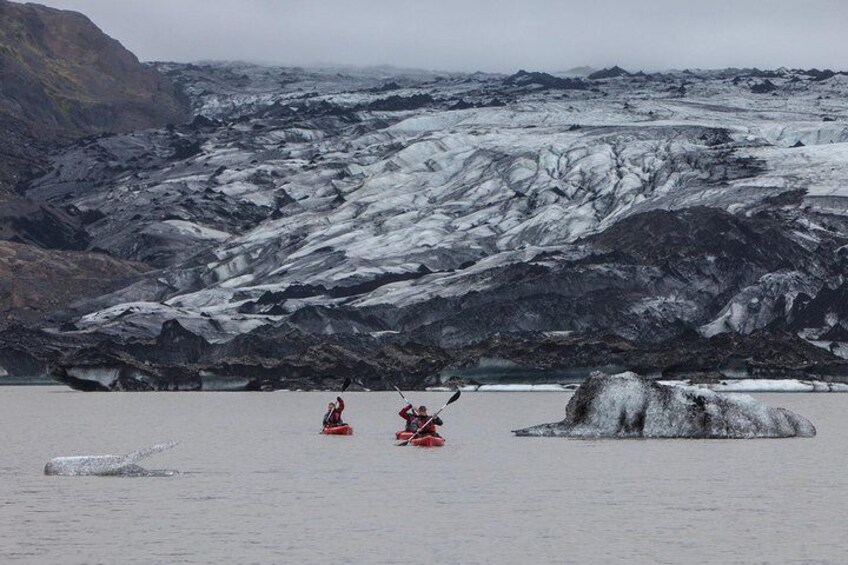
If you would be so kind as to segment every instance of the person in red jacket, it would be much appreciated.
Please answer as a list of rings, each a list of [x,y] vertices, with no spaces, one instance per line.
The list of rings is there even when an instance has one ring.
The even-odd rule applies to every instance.
[[[341,397],[337,397],[337,403],[330,402],[328,405],[328,409],[324,417],[323,422],[324,428],[341,426],[346,425],[342,419],[342,413],[345,407],[344,401]]]
[[[407,421],[406,430],[414,433],[418,431],[418,436],[433,436],[442,437],[437,433],[436,426],[443,426],[443,421],[438,417],[432,418],[427,412],[426,406],[420,406],[416,411],[411,404],[406,406],[400,411],[399,415]]]
[[[417,413],[412,404],[408,404],[402,408],[399,413],[400,417],[406,421],[405,430],[407,432],[416,432],[418,428]]]

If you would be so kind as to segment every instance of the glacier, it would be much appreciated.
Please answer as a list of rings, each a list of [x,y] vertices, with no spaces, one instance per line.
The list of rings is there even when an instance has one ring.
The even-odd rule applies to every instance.
[[[441,348],[448,358],[499,333],[546,336],[569,331],[591,342],[599,335],[615,335],[645,350],[650,370],[677,371],[644,348],[685,347],[693,333],[706,344],[723,335],[738,334],[783,342],[783,334],[815,342],[823,351],[787,368],[786,377],[813,380],[848,375],[838,364],[848,356],[848,312],[833,305],[845,285],[843,264],[848,258],[848,200],[843,181],[848,163],[848,112],[838,101],[848,95],[848,77],[794,69],[767,72],[777,91],[764,95],[752,91],[767,71],[752,69],[697,70],[562,80],[539,73],[471,74],[381,69],[300,69],[233,63],[190,65],[163,63],[157,66],[185,92],[196,114],[192,123],[83,140],[53,155],[50,172],[28,184],[27,193],[85,216],[91,247],[151,268],[117,291],[77,302],[55,316],[45,330],[87,343],[108,341],[127,355],[158,336],[171,320],[212,345],[195,372],[213,371],[235,350],[258,367],[279,361],[276,354],[249,348],[245,336],[337,336],[339,369],[366,351],[411,344]],[[384,379],[395,367],[374,369],[373,378]]]

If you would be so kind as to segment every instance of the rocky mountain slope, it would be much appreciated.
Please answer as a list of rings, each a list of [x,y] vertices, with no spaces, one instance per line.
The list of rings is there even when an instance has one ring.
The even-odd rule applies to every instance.
[[[13,316],[17,322],[41,323],[48,319],[50,314],[67,306],[77,300],[96,297],[124,286],[139,278],[141,274],[148,270],[146,266],[125,261],[103,254],[41,249],[35,246],[0,241],[0,320],[6,321]]]
[[[0,325],[24,321],[32,323],[81,298],[96,296],[128,282],[148,268],[94,251],[86,226],[99,214],[22,195],[24,181],[49,170],[48,154],[80,138],[138,130],[186,121],[188,114],[187,101],[158,70],[140,63],[135,56],[80,14],[41,6],[0,0],[0,239],[9,243],[0,243],[0,288],[5,289],[0,302]]]
[[[184,120],[186,116],[185,104],[171,85],[154,69],[141,65],[136,57],[115,40],[107,36],[82,14],[35,5],[0,0],[0,123],[9,136],[3,136],[0,166],[0,187],[8,192],[23,175],[43,166],[41,154],[53,140],[66,140],[97,133],[130,131]]]
[[[158,70],[182,89],[196,116],[190,124],[81,140],[51,158],[51,171],[28,183],[28,196],[78,212],[88,237],[86,247],[152,268],[125,287],[53,312],[38,340],[54,337],[89,344],[69,356],[40,356],[63,379],[94,388],[195,388],[213,377],[251,387],[319,386],[342,373],[358,375],[368,387],[400,380],[421,387],[493,362],[528,370],[561,371],[615,363],[648,374],[691,372],[710,378],[719,372],[845,378],[844,345],[848,319],[838,300],[845,283],[848,114],[840,102],[848,92],[848,76],[825,71],[736,69],[648,74],[609,69],[581,78],[522,71],[512,75],[432,73],[386,69],[296,69],[221,63],[205,65],[160,64]],[[177,323],[194,356],[175,355],[168,338]],[[521,345],[505,348],[498,334]]]

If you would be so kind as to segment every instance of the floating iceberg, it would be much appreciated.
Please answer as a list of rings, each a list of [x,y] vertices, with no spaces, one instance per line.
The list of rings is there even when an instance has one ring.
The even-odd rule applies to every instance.
[[[814,380],[784,379],[729,379],[711,383],[699,383],[691,384],[689,380],[675,381],[660,381],[660,384],[708,389],[717,392],[771,393],[776,392],[802,393],[813,392],[848,392],[848,383],[838,383]]]
[[[148,470],[136,465],[139,461],[150,456],[175,447],[179,442],[173,441],[141,449],[127,455],[93,455],[58,457],[50,460],[46,465],[44,471],[44,475],[77,476],[171,476],[177,474],[177,471],[169,470]]]
[[[848,392],[848,383],[840,383],[816,380],[782,379],[724,379],[717,382],[693,383],[687,379],[682,380],[665,380],[655,381],[662,385],[703,389],[719,392],[762,393],[795,393]],[[517,383],[513,384],[485,384],[479,385],[471,384],[456,386],[437,386],[425,388],[429,392],[451,392],[458,390],[465,392],[574,392],[580,385],[576,383],[560,384],[536,384]]]
[[[577,384],[486,384],[482,385],[464,385],[457,387],[449,387],[443,386],[426,388],[427,392],[452,392],[458,390],[465,392],[572,392],[576,390],[578,386]]]
[[[812,437],[816,434],[815,427],[806,419],[786,409],[770,407],[747,395],[718,393],[710,390],[665,385],[645,379],[633,373],[624,373],[612,376],[595,373],[574,393],[566,408],[566,418],[560,422],[536,426],[513,431],[519,436],[590,438],[678,438],[723,439]]]

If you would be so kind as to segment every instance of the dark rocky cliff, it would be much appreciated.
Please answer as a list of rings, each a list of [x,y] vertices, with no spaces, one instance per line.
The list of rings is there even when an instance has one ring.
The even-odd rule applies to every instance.
[[[54,9],[35,4],[22,4],[0,0],[0,134],[0,187],[0,191],[8,192],[21,178],[41,168],[43,154],[51,143],[104,132],[123,132],[184,121],[187,117],[186,106],[170,83],[154,69],[141,64],[135,56],[118,42],[105,34],[82,14]]]
[[[78,209],[20,195],[21,181],[46,171],[48,152],[80,138],[116,132],[125,132],[183,122],[188,118],[187,105],[170,82],[152,67],[146,66],[118,42],[105,34],[84,15],[33,4],[23,4],[0,0],[0,241],[0,263],[0,325],[18,321],[32,321],[55,308],[113,289],[118,282],[126,284],[143,270],[138,265],[103,255],[85,252],[91,245],[85,226],[94,213],[83,216]]]

